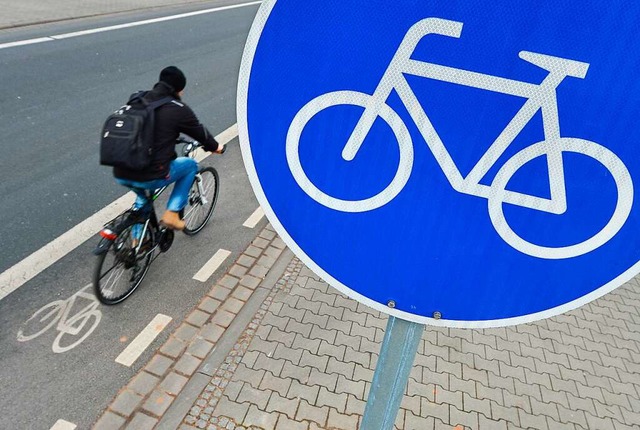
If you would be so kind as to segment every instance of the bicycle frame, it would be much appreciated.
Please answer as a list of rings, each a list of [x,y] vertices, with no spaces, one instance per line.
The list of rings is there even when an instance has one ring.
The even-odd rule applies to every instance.
[[[582,78],[586,76],[589,64],[572,60],[525,51],[520,52],[519,57],[548,71],[547,76],[539,85],[416,60],[410,58],[420,41],[430,33],[459,39],[463,23],[436,18],[427,18],[413,25],[406,35],[384,74],[370,101],[343,150],[342,157],[349,162],[354,158],[391,92],[395,89],[452,187],[459,192],[488,199],[494,191],[492,187],[479,183],[533,117],[541,109],[542,115],[551,195],[550,199],[504,190],[502,200],[507,203],[560,215],[566,211],[566,195],[562,151],[553,145],[561,138],[557,102],[556,89],[567,76]],[[466,177],[462,175],[403,74],[412,75],[528,99]]]
[[[145,237],[150,224],[156,229],[160,228],[153,203],[168,187],[168,185],[154,190],[139,189],[145,196],[146,202],[150,207],[150,215],[145,221],[140,237]],[[111,229],[107,228],[101,231],[101,235],[106,241],[102,241],[94,251],[97,255],[107,251],[109,243],[116,239],[116,235]],[[196,157],[196,150],[202,146],[198,141],[191,141],[180,137],[177,142],[186,144],[183,155],[195,159]],[[204,195],[201,183],[201,175],[196,172],[195,181],[197,182],[200,193],[203,197],[203,204],[207,203],[206,199]],[[136,253],[140,251],[142,244],[142,240],[137,244]],[[134,191],[136,189],[129,187]],[[138,196],[141,194],[135,192]],[[115,221],[112,220],[110,224]]]
[[[157,230],[159,226],[153,203],[169,186],[165,186],[148,193],[145,191],[147,203],[150,207],[150,212],[149,216],[146,220],[139,236],[144,238],[150,224]],[[208,203],[202,185],[202,180],[201,175],[198,171],[195,176],[195,180],[204,206]],[[136,247],[136,253],[138,253],[142,246],[142,241],[139,241]],[[151,252],[158,246],[156,245],[149,251]],[[187,213],[183,216],[189,215]]]

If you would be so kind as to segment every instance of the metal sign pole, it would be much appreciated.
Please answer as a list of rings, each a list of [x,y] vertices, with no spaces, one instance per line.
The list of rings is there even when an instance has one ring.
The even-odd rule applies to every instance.
[[[392,429],[407,385],[408,379],[425,325],[411,322],[390,316],[385,333],[364,414],[362,423],[361,430],[383,430]]]

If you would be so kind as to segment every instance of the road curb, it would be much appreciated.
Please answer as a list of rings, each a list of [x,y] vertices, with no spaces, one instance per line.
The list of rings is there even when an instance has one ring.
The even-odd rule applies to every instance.
[[[293,258],[293,253],[287,248],[280,256],[263,281],[236,317],[209,356],[205,359],[196,375],[192,377],[178,397],[158,424],[156,430],[174,430],[178,428],[195,403],[198,397],[210,382],[216,371],[223,363],[253,319],[256,313],[268,297],[275,291],[276,284],[287,268]]]
[[[293,256],[268,223],[229,269],[193,309],[142,369],[121,390],[93,426],[94,430],[123,428],[128,429],[154,429],[163,421],[167,423],[176,419],[192,395],[198,396],[202,390],[195,393],[205,380],[209,383],[215,364],[227,357],[229,347],[234,345],[263,302],[274,288]]]

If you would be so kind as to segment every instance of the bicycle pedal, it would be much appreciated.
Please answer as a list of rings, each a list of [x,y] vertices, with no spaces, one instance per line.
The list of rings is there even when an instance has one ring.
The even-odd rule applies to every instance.
[[[174,231],[167,228],[165,228],[160,231],[160,236],[158,242],[160,251],[164,253],[169,250],[172,245],[175,235]]]

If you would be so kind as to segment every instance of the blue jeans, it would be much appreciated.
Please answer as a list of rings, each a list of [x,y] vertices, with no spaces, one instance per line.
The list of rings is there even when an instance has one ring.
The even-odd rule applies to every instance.
[[[186,206],[190,190],[198,170],[198,164],[194,159],[186,157],[180,157],[171,161],[169,174],[167,178],[158,179],[150,181],[142,182],[116,178],[117,183],[135,190],[137,197],[134,207],[139,210],[148,202],[143,192],[140,192],[135,189],[154,190],[175,183],[167,204],[167,210],[175,212],[178,212]]]

